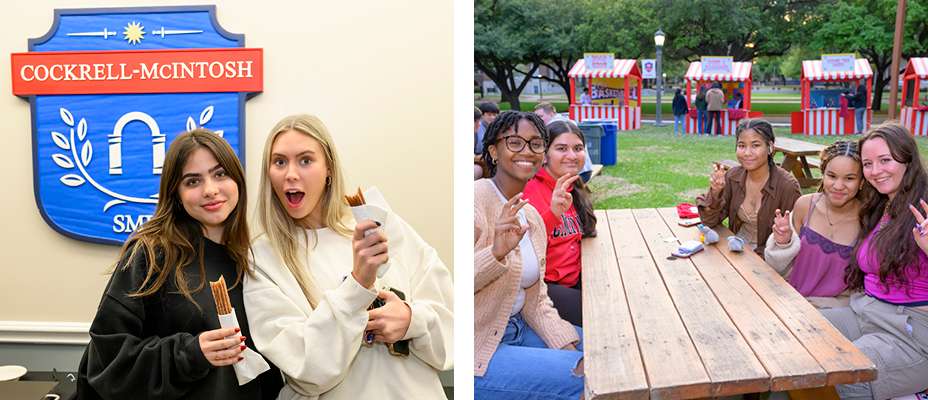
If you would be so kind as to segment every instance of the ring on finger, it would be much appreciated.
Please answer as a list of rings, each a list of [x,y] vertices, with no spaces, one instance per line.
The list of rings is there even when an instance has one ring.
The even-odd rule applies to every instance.
[[[218,353],[218,349],[216,352],[215,361],[219,361]]]

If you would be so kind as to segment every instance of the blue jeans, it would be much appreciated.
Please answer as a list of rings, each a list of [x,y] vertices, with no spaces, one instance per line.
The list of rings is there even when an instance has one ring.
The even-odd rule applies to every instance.
[[[708,110],[697,110],[697,133],[702,134],[707,133],[707,128]]]
[[[680,115],[674,115],[674,126],[675,134],[680,134],[681,132],[685,133],[685,127],[684,118],[686,117],[685,113]]]
[[[582,396],[584,385],[584,378],[573,374],[573,370],[583,356],[582,350],[582,328],[575,327],[581,338],[581,342],[577,345],[578,352],[549,349],[539,336],[522,319],[520,313],[510,319],[503,337],[492,358],[483,377],[474,376],[474,400],[493,399],[529,399],[576,400]]]
[[[715,123],[715,135],[722,135],[722,120],[721,111],[708,111],[709,116],[706,129],[706,134],[711,134],[712,129],[713,119]]]
[[[861,134],[866,132],[865,122],[866,118],[865,119],[866,113],[866,107],[859,107],[855,109],[855,115],[857,132],[861,133]]]

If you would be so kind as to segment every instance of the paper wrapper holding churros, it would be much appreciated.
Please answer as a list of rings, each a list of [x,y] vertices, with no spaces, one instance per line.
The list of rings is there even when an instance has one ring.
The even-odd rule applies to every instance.
[[[262,373],[270,369],[268,364],[261,355],[249,348],[248,348],[238,355],[244,359],[232,365],[235,371],[240,386],[249,382]],[[222,328],[240,328],[236,316],[235,311],[231,306],[224,278],[221,276],[218,282],[209,282],[217,308],[220,324]],[[240,337],[242,333],[237,333],[226,338]]]
[[[356,222],[371,220],[380,222],[381,226],[366,231],[365,236],[376,230],[384,232],[387,238],[388,253],[391,259],[404,244],[405,240],[402,227],[383,197],[376,187],[372,187],[362,193],[359,187],[356,195],[345,195]],[[376,274],[378,278],[383,278],[390,266],[390,261],[378,267]]]

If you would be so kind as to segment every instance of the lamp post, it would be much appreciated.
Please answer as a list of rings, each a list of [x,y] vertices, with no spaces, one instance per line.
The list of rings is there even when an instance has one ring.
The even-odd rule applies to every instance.
[[[666,126],[662,123],[661,112],[662,82],[661,62],[662,56],[662,49],[666,35],[659,28],[654,37],[657,50],[656,55],[657,55],[656,66],[657,87],[656,106],[656,119],[653,126],[658,127]]]
[[[536,78],[538,82],[540,97],[540,99],[543,99],[543,81],[541,80],[542,76],[540,74],[536,76]]]

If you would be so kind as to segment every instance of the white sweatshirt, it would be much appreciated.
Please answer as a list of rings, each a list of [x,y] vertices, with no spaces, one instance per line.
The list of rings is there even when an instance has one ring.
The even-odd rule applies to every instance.
[[[367,309],[378,293],[364,288],[350,276],[353,264],[352,241],[328,229],[317,230],[317,244],[309,249],[308,264],[313,278],[323,291],[322,299],[314,311],[293,276],[271,246],[265,235],[253,243],[255,278],[245,280],[244,299],[253,341],[260,352],[284,373],[287,383],[280,393],[280,399],[357,399],[380,398],[429,399],[446,398],[435,369],[448,370],[453,368],[453,285],[450,274],[433,249],[405,222],[391,213],[385,225],[387,238],[405,234],[405,244],[391,259],[391,265],[385,276],[376,280],[375,288],[393,287],[403,291],[412,312],[410,325],[404,339],[410,339],[410,357],[404,358],[390,355],[385,344],[377,342],[371,347],[361,341],[368,318]],[[311,244],[314,238],[308,231]]]

